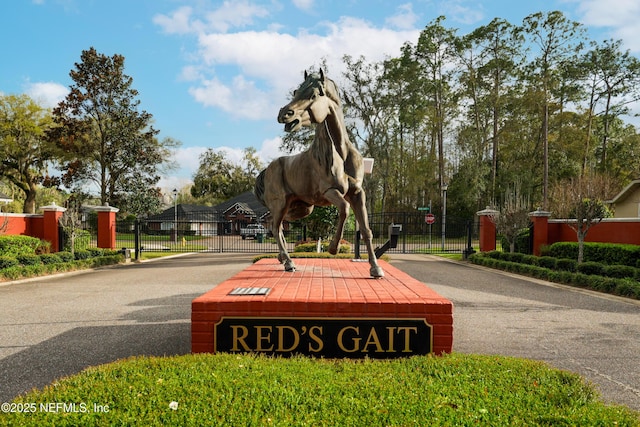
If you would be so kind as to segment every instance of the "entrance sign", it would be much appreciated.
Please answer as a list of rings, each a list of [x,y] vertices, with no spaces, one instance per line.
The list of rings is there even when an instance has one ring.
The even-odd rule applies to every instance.
[[[432,328],[424,318],[371,318],[289,317],[285,318],[273,317],[228,317],[224,316],[214,327],[214,352],[251,352],[285,356],[296,354],[302,354],[334,358],[390,358],[429,354],[432,350]]]

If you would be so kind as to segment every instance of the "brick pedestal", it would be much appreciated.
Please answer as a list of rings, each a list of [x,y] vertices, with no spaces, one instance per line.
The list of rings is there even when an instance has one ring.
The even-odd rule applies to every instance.
[[[453,333],[453,304],[422,283],[385,262],[380,261],[386,277],[379,279],[369,278],[369,263],[340,259],[294,259],[298,271],[287,274],[276,259],[263,259],[192,301],[192,352],[259,352],[282,355],[297,353],[328,357],[359,357],[392,358],[427,353],[441,354],[452,351]]]

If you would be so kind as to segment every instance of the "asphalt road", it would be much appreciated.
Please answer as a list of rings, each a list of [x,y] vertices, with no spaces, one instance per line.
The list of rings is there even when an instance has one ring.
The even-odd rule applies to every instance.
[[[5,402],[33,388],[41,388],[61,377],[74,374],[87,367],[137,355],[176,355],[190,353],[190,304],[192,300],[250,264],[252,256],[248,254],[215,254],[207,253],[184,256],[98,270],[0,285],[0,402]],[[454,351],[465,353],[500,354],[546,361],[556,367],[579,373],[597,385],[604,399],[640,410],[640,302],[575,289],[427,256],[393,254],[392,264],[425,283],[454,303]]]

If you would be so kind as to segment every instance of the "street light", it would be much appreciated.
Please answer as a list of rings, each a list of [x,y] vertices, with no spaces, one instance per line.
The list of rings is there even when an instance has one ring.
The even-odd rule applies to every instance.
[[[172,192],[174,200],[174,210],[173,237],[173,242],[177,244],[177,199],[178,191],[175,187]]]
[[[443,193],[443,203],[442,224],[442,251],[446,250],[445,249],[445,244],[446,224],[446,215],[447,207],[446,203],[447,199],[447,193],[448,185],[445,183],[443,183],[441,188]]]

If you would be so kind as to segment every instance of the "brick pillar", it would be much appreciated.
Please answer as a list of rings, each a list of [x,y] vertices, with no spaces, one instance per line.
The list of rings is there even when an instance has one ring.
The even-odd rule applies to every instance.
[[[479,240],[480,252],[484,252],[491,251],[496,249],[496,228],[495,224],[492,220],[492,217],[497,216],[499,212],[488,207],[487,208],[476,213],[479,217],[480,226],[479,231]]]
[[[106,204],[103,206],[98,206],[93,209],[97,212],[97,247],[107,249],[116,249],[116,213],[120,210],[117,208],[111,207]]]
[[[43,239],[49,241],[51,244],[50,248],[51,252],[58,252],[63,248],[59,248],[59,220],[60,218],[66,210],[66,208],[58,206],[54,202],[50,205],[39,208],[43,211]]]
[[[533,223],[533,236],[531,237],[533,240],[533,255],[540,256],[542,246],[548,244],[548,222],[551,212],[542,211],[539,207],[536,211],[528,213]]]

